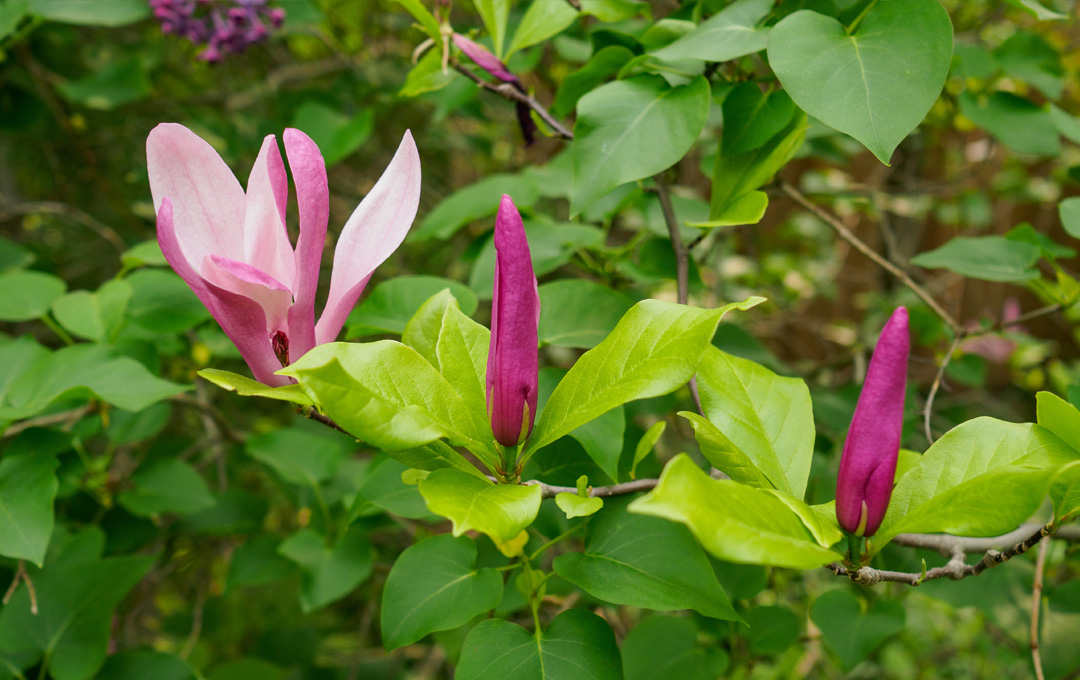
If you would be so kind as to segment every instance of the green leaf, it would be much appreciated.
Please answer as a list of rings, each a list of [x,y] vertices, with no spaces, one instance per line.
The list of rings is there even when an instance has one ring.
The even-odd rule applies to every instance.
[[[125,280],[113,279],[102,285],[97,292],[79,291],[66,294],[53,301],[52,312],[57,321],[67,330],[75,336],[98,342],[105,342],[113,338],[123,322],[123,316],[133,292],[131,285]]]
[[[440,201],[427,215],[418,227],[411,231],[408,240],[420,241],[432,238],[443,240],[448,238],[470,222],[496,214],[503,193],[511,195],[519,207],[527,207],[535,203],[539,195],[535,183],[521,176],[506,174],[497,174],[488,176],[454,193]]]
[[[0,274],[15,270],[22,269],[33,263],[36,259],[34,254],[29,250],[23,246],[8,239],[0,236]],[[9,7],[14,6],[9,3]]]
[[[721,648],[705,649],[698,645],[699,632],[692,619],[672,616],[650,616],[636,625],[625,638],[622,647],[622,657],[626,680],[714,680],[723,676],[729,662],[727,654]]]
[[[843,670],[849,671],[872,654],[885,640],[904,629],[906,620],[905,608],[898,600],[878,599],[864,608],[858,596],[849,589],[839,588],[825,593],[814,601],[810,610],[810,618],[820,630],[827,646],[837,657]]]
[[[747,612],[745,619],[750,629],[743,631],[751,655],[765,657],[775,656],[781,654],[797,642],[803,626],[803,619],[785,606],[759,606]]]
[[[463,314],[455,304],[448,304],[445,309],[443,319],[435,349],[438,369],[448,383],[454,387],[472,418],[474,431],[481,440],[491,442],[493,438],[487,408],[486,372],[490,341],[490,331]]]
[[[573,157],[574,163],[574,188],[571,213],[577,215],[621,184],[649,177],[675,164],[688,152],[704,128],[710,105],[709,83],[703,76],[695,77],[689,84],[671,87],[663,77],[656,75],[641,75],[600,86],[580,99],[574,131]]]
[[[1080,197],[1070,197],[1059,202],[1058,207],[1059,217],[1063,227],[1067,233],[1075,238],[1080,238]]]
[[[297,109],[293,117],[292,126],[305,132],[315,141],[323,155],[327,166],[331,166],[349,156],[368,140],[374,131],[374,109],[365,109],[355,116],[350,117],[344,114],[337,108],[318,101],[307,100]]]
[[[492,619],[481,622],[470,631],[463,646],[461,659],[455,674],[455,680],[537,680],[554,679],[623,680],[621,659],[615,637],[608,623],[597,615],[583,609],[570,609],[556,616],[543,633],[535,636],[520,626],[500,619]]]
[[[693,412],[682,411],[677,414],[688,420],[694,431],[701,453],[712,466],[723,472],[736,482],[763,489],[775,488],[773,484],[759,466],[744,452],[707,419]],[[774,476],[779,470],[774,470]],[[764,453],[769,454],[768,448]]]
[[[511,541],[532,523],[539,511],[541,496],[540,485],[496,484],[455,469],[442,469],[431,472],[420,484],[419,488],[431,512],[450,519],[453,525],[453,536],[460,536],[467,531],[476,530],[502,542]]]
[[[98,0],[30,0],[29,12],[46,20],[84,26],[120,27],[150,17],[151,13],[149,5],[141,0],[109,0],[103,3]]]
[[[324,538],[312,529],[302,529],[285,540],[279,547],[279,553],[300,565],[302,572],[300,599],[301,608],[306,613],[318,609],[347,595],[370,575],[374,564],[374,547],[362,529],[355,525],[331,548]]]
[[[85,680],[95,674],[105,660],[111,635],[113,611],[124,597],[152,567],[155,558],[147,556],[126,556],[101,560],[92,554],[63,564],[50,564],[43,570],[30,569],[30,574],[35,590],[38,612],[31,614],[29,593],[25,586],[19,587],[9,602],[0,612],[0,657],[49,658],[49,675],[56,680]]]
[[[728,94],[723,103],[724,124],[721,152],[727,156],[734,156],[760,148],[785,129],[796,115],[796,108],[789,95],[783,90],[762,91],[754,82],[745,82],[738,85]]]
[[[956,237],[937,249],[919,254],[911,259],[912,264],[926,268],[943,268],[962,275],[982,280],[1006,282],[1022,282],[1036,278],[1040,275],[1034,267],[1041,253],[1039,248],[1030,244],[1010,240],[1002,236],[985,236],[981,237]]]
[[[381,627],[385,649],[389,651],[415,642],[432,632],[455,628],[498,605],[503,595],[503,583],[499,572],[491,568],[477,569],[477,544],[470,538],[439,535],[421,541],[407,548],[396,560],[387,577],[382,596]]]
[[[541,313],[539,324],[539,339],[542,344],[551,344],[566,347],[591,348],[603,340],[616,326],[618,322],[635,303],[632,299],[605,286],[582,279],[562,279],[539,286]]]
[[[662,611],[693,609],[707,616],[724,620],[741,621],[716,577],[709,560],[686,528],[667,520],[627,513],[628,498],[611,498],[588,524],[583,552],[562,554],[555,559],[553,568],[560,577],[582,588],[599,599],[616,604]]]
[[[560,85],[551,110],[557,116],[564,117],[570,114],[575,108],[580,99],[616,73],[634,57],[634,53],[620,45],[611,45],[597,51],[584,66],[566,76]],[[557,5],[546,0],[534,0],[534,5]]]
[[[13,33],[27,13],[29,8],[29,0],[8,0],[8,2],[0,5],[0,40]]]
[[[130,480],[134,488],[119,494],[116,501],[134,515],[148,516],[166,513],[189,514],[214,506],[214,500],[205,482],[190,465],[176,458],[170,458],[137,470]]]
[[[108,111],[129,103],[146,99],[151,93],[150,79],[146,72],[143,60],[136,55],[125,59],[106,63],[102,68],[80,79],[58,84],[57,89],[65,99],[95,110]]]
[[[34,320],[47,314],[53,302],[65,292],[66,284],[62,279],[42,272],[21,270],[14,270],[0,275],[0,321],[17,322]]]
[[[1061,150],[1057,127],[1048,110],[1023,97],[1007,92],[995,92],[987,96],[978,96],[966,91],[960,94],[957,99],[961,113],[979,127],[984,129],[1016,153],[1030,155],[1057,156]]]
[[[1037,397],[1038,424],[1047,429],[1075,451],[1080,451],[1080,412],[1072,404],[1049,392],[1038,392]],[[1076,513],[1080,508],[1080,464],[1073,463],[1065,466],[1054,479],[1049,492],[1054,504],[1054,513],[1055,521],[1060,522]]]
[[[233,661],[229,661],[216,666],[208,676],[207,680],[286,680],[288,671],[269,662],[258,659],[249,658]]]
[[[384,455],[378,455],[371,463],[362,484],[358,490],[349,513],[350,522],[359,517],[380,512],[384,512],[412,519],[431,519],[430,514],[416,484],[406,484],[401,476],[411,469],[405,465]]]
[[[652,451],[655,445],[666,429],[667,421],[659,421],[650,426],[648,429],[637,443],[631,467],[630,474],[631,479],[636,478],[636,468]]]
[[[330,343],[318,346],[280,373],[295,378],[312,399],[340,426],[355,436],[385,450],[401,450],[421,446],[446,436],[455,444],[466,446],[475,453],[494,459],[496,455],[490,443],[475,427],[473,416],[454,388],[430,363],[414,350],[397,342],[385,340],[372,343]]]
[[[465,284],[445,278],[433,276],[398,276],[381,283],[373,289],[363,302],[350,313],[346,325],[346,337],[352,338],[375,334],[389,333],[400,334],[404,332],[407,323],[427,300],[444,289],[448,289],[462,307],[465,315],[470,316],[476,310],[478,303],[477,297]]]
[[[6,454],[0,461],[0,555],[11,558],[28,560],[38,566],[42,565],[53,529],[54,519],[53,502],[59,489],[55,473],[58,463],[54,455],[43,455],[33,452],[16,455]]]
[[[711,17],[691,32],[665,47],[652,52],[652,56],[669,61],[684,59],[698,59],[711,62],[723,62],[760,51],[766,48],[768,40],[768,31],[756,29],[756,25],[768,15],[774,5],[773,0],[737,0]]]
[[[1026,11],[1041,21],[1052,20],[1060,20],[1067,19],[1069,15],[1050,10],[1045,7],[1036,0],[1005,0],[1010,4],[1020,8]]]
[[[686,454],[681,454],[668,463],[655,489],[631,504],[630,512],[655,516],[687,525],[705,549],[718,558],[732,562],[778,566],[799,569],[810,569],[840,559],[840,554],[822,547],[800,518],[787,504],[772,493],[730,480],[711,480]]]
[[[253,458],[270,467],[286,482],[304,487],[315,488],[333,478],[340,464],[355,448],[355,444],[349,437],[320,426],[316,428],[304,426],[287,427],[251,438],[247,443],[246,452]]]
[[[1020,30],[1013,34],[992,53],[1008,76],[1024,81],[1037,89],[1049,99],[1055,100],[1060,98],[1064,85],[1064,72],[1058,52],[1037,33]]]
[[[510,45],[505,55],[506,59],[519,50],[542,42],[560,33],[578,18],[578,12],[568,2],[553,2],[542,0],[534,0],[529,6],[515,32]]]
[[[154,376],[138,361],[126,356],[118,356],[108,346],[83,344],[63,348],[51,354],[43,355],[9,384],[5,402],[0,404],[0,420],[25,418],[37,413],[59,398],[97,398],[129,411],[137,412],[152,404],[188,390],[188,386],[179,385]]]
[[[419,60],[409,72],[398,94],[402,97],[413,98],[425,93],[441,90],[459,77],[455,71],[448,69],[444,71],[442,64],[442,49],[430,49]],[[437,44],[441,43],[442,38],[439,37]]]
[[[171,654],[144,650],[129,650],[109,656],[96,680],[146,680],[151,678],[155,680],[196,680],[197,676],[190,666],[182,659]]]
[[[226,592],[242,587],[262,585],[281,581],[289,578],[298,571],[295,563],[280,555],[278,551],[281,541],[277,536],[265,534],[251,538],[235,549],[229,562]]]
[[[878,0],[850,35],[837,20],[809,10],[796,11],[779,22],[769,34],[768,60],[782,84],[800,108],[827,125],[856,138],[887,165],[895,148],[924,118],[944,86],[952,56],[952,28],[948,13],[937,0]]]
[[[723,140],[714,167],[709,222],[692,226],[721,226],[754,223],[748,220],[760,220],[768,203],[767,194],[756,190],[763,185],[785,165],[803,144],[806,132],[806,115],[796,109],[790,120],[783,129],[763,145],[750,151],[728,156],[724,151]]]
[[[432,40],[439,41],[441,37],[440,26],[437,20],[420,0],[393,0],[404,7],[417,21]]]
[[[764,299],[753,297],[744,301],[709,310],[648,300],[636,304],[622,319],[607,339],[581,356],[552,393],[537,421],[525,452],[532,452],[571,432],[583,424],[626,402],[666,394],[686,383],[694,373],[702,355],[722,317],[731,309],[747,310]]]
[[[145,269],[134,272],[126,278],[134,290],[128,309],[128,317],[137,324],[150,330],[167,333],[178,333],[189,329],[209,319],[211,315],[182,279],[171,271],[162,269]]]
[[[702,452],[713,465],[734,479],[758,486],[758,472],[747,467],[759,469],[775,488],[800,499],[804,496],[813,453],[815,432],[810,394],[805,382],[798,378],[784,378],[760,365],[710,347],[704,353],[697,376],[702,408],[713,429],[705,427],[695,418],[689,418],[697,433],[706,433]]]
[[[604,503],[602,498],[589,496],[581,496],[574,492],[562,492],[555,495],[556,505],[562,510],[568,519],[589,516],[594,514],[603,508]]]
[[[162,267],[169,266],[159,245],[156,240],[146,240],[126,250],[121,256],[121,264],[126,269],[132,269],[143,266],[157,266]]]
[[[1060,134],[1075,143],[1080,143],[1080,118],[1073,116],[1059,107],[1051,103],[1049,107],[1049,114],[1055,126]]]
[[[272,387],[238,374],[219,369],[202,369],[196,374],[208,381],[226,390],[235,392],[241,396],[254,396],[290,402],[305,406],[310,406],[314,403],[303,391],[299,385],[293,384],[277,387]]]
[[[475,5],[489,34],[491,35],[494,47],[494,54],[500,58],[504,55],[503,48],[510,6],[510,0],[474,0]]]
[[[893,492],[887,513],[871,544],[872,552],[876,552],[896,535],[903,532],[937,533],[971,536],[992,536],[1009,532],[1033,514],[1042,503],[1052,476],[1063,465],[1076,459],[1078,455],[1048,430],[1038,425],[1009,423],[981,416],[961,424],[940,437],[900,480]]]

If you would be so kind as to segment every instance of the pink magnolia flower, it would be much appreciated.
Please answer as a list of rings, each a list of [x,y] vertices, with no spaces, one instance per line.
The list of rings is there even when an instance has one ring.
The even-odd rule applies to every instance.
[[[212,146],[180,124],[160,123],[147,139],[148,172],[157,219],[158,241],[169,264],[193,290],[240,351],[257,380],[269,385],[282,386],[290,381],[273,373],[319,344],[334,341],[372,273],[401,244],[417,212],[420,188],[419,154],[408,131],[385,172],[349,218],[338,238],[328,298],[316,325],[314,308],[329,212],[329,195],[324,161],[315,143],[300,130],[286,129],[283,137],[297,193],[300,227],[295,249],[290,240],[285,221],[289,182],[275,136],[266,136],[248,179],[246,192]]]
[[[908,311],[900,306],[893,313],[883,329],[873,353],[842,453],[836,492],[836,515],[841,528],[857,536],[871,536],[876,532],[885,516],[891,496],[900,446],[909,349]]]
[[[502,63],[500,59],[481,45],[460,34],[454,33],[452,39],[455,45],[471,60],[490,74],[503,82],[512,83],[520,87],[520,80],[509,71],[506,65]]]
[[[496,219],[494,238],[496,253],[492,307],[491,336],[486,374],[487,404],[493,432],[497,441],[504,446],[515,446],[531,434],[536,414],[538,393],[538,326],[540,311],[537,283],[522,219],[510,197],[504,194]]]

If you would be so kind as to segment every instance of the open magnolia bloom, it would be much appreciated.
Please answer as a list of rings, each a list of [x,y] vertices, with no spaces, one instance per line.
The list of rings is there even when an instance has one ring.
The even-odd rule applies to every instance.
[[[246,192],[212,146],[180,124],[160,123],[146,140],[149,178],[157,219],[158,240],[167,261],[202,301],[239,350],[258,381],[277,387],[290,381],[273,373],[320,344],[334,341],[375,268],[391,255],[404,239],[417,211],[420,191],[420,160],[411,134],[407,131],[389,166],[343,227],[337,242],[328,299],[316,325],[314,308],[329,213],[329,196],[325,164],[317,145],[300,130],[286,129],[283,138],[297,193],[300,227],[295,249],[290,240],[285,221],[289,182],[275,136],[266,137],[249,176]]]

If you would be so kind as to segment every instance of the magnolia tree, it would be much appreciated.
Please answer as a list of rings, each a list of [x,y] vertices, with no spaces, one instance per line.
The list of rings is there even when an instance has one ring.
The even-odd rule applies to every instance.
[[[3,125],[30,131],[4,145],[17,169],[58,130],[73,139],[124,109],[135,116],[115,144],[146,151],[126,156],[124,228],[99,220],[123,174],[83,173],[85,209],[25,175],[2,219],[23,218],[20,234],[0,241],[0,320],[14,324],[0,343],[0,552],[11,581],[0,612],[0,679],[453,677],[459,680],[834,677],[853,670],[862,677],[1073,677],[1080,655],[1069,635],[1080,630],[1071,542],[1080,505],[1080,377],[1070,334],[1080,287],[1070,268],[1080,230],[1080,198],[1060,198],[1079,179],[1073,55],[1059,53],[1080,38],[1067,15],[1031,0],[965,3],[930,0],[703,0],[652,4],[630,0],[397,0],[384,6],[254,0],[10,0],[0,7],[0,48],[16,59],[0,110],[32,112]],[[65,239],[35,238],[81,225],[122,254],[89,290]],[[84,75],[52,75],[44,46],[85,34],[103,46]],[[272,100],[277,113],[235,113]],[[279,70],[253,78],[250,67],[269,63]],[[90,165],[105,145],[83,146]]]

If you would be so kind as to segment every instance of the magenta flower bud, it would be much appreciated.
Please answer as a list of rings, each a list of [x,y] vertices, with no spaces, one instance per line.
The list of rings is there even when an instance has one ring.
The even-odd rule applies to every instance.
[[[504,194],[496,219],[494,238],[496,256],[492,304],[491,335],[486,375],[487,406],[494,436],[499,443],[508,447],[517,445],[531,434],[536,413],[538,390],[538,326],[540,307],[537,285],[522,219],[510,197]]]
[[[471,60],[494,77],[504,82],[516,84],[520,82],[516,76],[509,72],[506,66],[497,57],[482,46],[462,35],[455,33],[453,37],[454,44]]]
[[[876,532],[885,516],[891,496],[900,445],[909,351],[908,311],[903,307],[898,307],[882,330],[872,356],[842,453],[836,492],[836,513],[839,524],[846,531],[857,536],[871,536]]]

